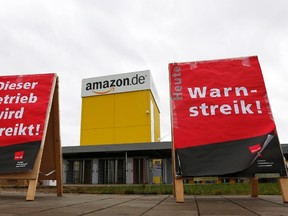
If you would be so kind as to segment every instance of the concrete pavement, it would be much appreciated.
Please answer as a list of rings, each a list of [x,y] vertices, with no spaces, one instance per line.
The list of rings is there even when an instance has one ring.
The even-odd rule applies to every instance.
[[[259,198],[252,198],[249,196],[195,196],[185,195],[185,203],[176,203],[174,197],[170,195],[106,195],[84,194],[66,194],[62,197],[58,197],[54,194],[50,193],[37,192],[34,201],[25,201],[26,192],[4,191],[0,191],[0,216],[5,216],[26,215],[33,216],[37,215],[46,216],[80,216],[91,216],[95,215],[100,216],[125,216],[129,215],[134,216],[168,216],[219,215],[265,215],[269,216],[274,215],[280,216],[288,215],[288,204],[284,204],[281,196],[259,196]]]

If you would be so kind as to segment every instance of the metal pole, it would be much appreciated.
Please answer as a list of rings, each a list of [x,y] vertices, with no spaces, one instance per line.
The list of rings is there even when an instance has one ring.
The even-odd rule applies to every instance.
[[[127,185],[128,175],[128,158],[127,151],[125,151],[125,165],[126,173],[125,171],[126,176],[125,181],[126,179],[126,183]]]

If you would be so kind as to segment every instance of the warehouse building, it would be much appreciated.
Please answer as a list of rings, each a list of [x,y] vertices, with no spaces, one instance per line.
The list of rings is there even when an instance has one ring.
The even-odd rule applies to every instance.
[[[64,183],[104,184],[163,183],[172,183],[171,160],[171,142],[159,142],[160,138],[160,118],[159,101],[158,96],[150,71],[139,71],[137,72],[127,73],[108,76],[90,78],[82,80],[82,90],[81,94],[82,98],[80,146],[63,148],[63,157]]]
[[[172,183],[172,173],[171,150],[171,142],[152,142],[148,143],[123,144],[111,145],[80,146],[70,147],[62,147],[63,161],[63,181],[67,184],[142,184],[165,183]]]
[[[62,147],[63,161],[63,181],[67,184],[135,184],[172,183],[172,171],[171,154],[172,142],[157,142],[153,143],[122,144],[116,145],[104,145],[80,147]],[[288,144],[281,144],[283,155],[288,160]]]

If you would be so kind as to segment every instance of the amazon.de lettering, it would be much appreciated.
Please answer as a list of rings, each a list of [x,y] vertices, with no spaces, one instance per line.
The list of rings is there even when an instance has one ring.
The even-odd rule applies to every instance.
[[[124,86],[143,84],[145,83],[145,76],[136,74],[134,77],[130,78],[129,77],[123,78],[113,79],[101,81],[89,82],[86,85],[86,89],[87,91],[92,90],[99,90],[107,88],[112,88]]]

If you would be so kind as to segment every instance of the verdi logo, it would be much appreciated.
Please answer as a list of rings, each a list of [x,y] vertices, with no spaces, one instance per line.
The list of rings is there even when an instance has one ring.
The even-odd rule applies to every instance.
[[[24,151],[18,151],[14,153],[14,160],[23,160],[24,156]]]
[[[143,75],[135,74],[134,76],[130,77],[114,78],[102,80],[99,80],[91,82],[86,83],[85,90],[87,91],[91,91],[96,94],[99,95],[108,94],[113,92],[116,91],[117,88],[123,88],[131,86],[142,85],[146,82],[146,80],[147,76]]]

